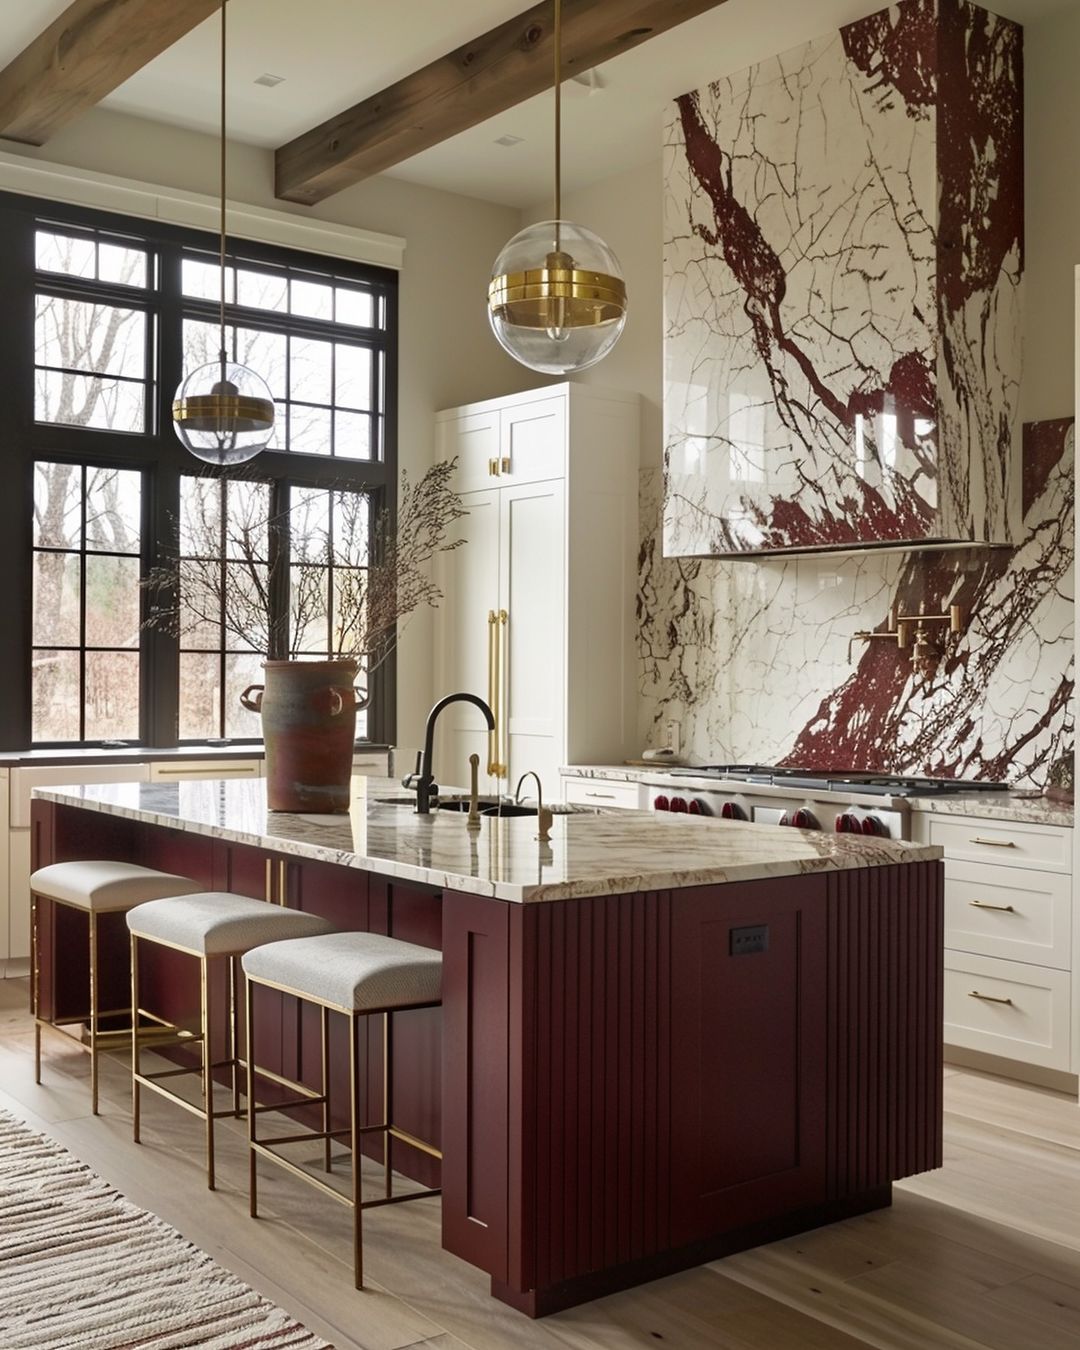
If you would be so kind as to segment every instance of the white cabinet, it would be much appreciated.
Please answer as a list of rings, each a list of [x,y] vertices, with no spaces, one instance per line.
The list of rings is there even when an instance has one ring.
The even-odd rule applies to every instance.
[[[944,1041],[949,1046],[1013,1061],[1021,1078],[1025,1069],[1075,1071],[1071,1028],[1073,927],[1072,830],[1063,827],[943,814],[915,813],[914,829],[917,840],[942,846],[945,852],[945,946]]]
[[[635,624],[639,402],[637,395],[606,392],[590,386],[564,384],[438,414],[438,445],[441,458],[458,457],[457,485],[469,513],[460,530],[467,544],[444,556],[439,579],[445,596],[436,613],[436,696],[464,690],[484,697],[496,715],[496,731],[489,735],[477,710],[465,704],[453,705],[441,717],[435,771],[442,784],[467,784],[469,754],[478,753],[489,787],[512,788],[523,771],[538,771],[547,794],[556,795],[559,766],[572,761],[621,761],[636,741]]]

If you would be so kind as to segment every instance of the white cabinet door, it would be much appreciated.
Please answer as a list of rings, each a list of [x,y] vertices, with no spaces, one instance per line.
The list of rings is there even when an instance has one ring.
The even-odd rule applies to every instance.
[[[7,929],[8,959],[12,961],[26,960],[30,953],[30,896],[29,879],[31,871],[31,829],[11,829],[8,838],[8,877],[9,909]]]
[[[546,794],[555,796],[562,756],[565,694],[565,484],[561,481],[546,481],[500,490],[501,666],[500,728],[502,743],[500,758],[509,767],[508,783],[512,789],[522,772],[533,769],[541,776]]]
[[[453,692],[475,693],[494,707],[498,634],[500,493],[495,490],[468,494],[463,501],[470,515],[460,525],[467,545],[446,554],[439,578],[445,595],[439,609],[438,637],[439,665],[436,699]],[[479,753],[482,783],[488,776],[489,764],[494,760],[495,742],[486,729],[482,715],[475,707],[462,703],[449,706],[439,718],[436,775],[442,785],[469,786],[469,754]]]
[[[500,451],[499,467],[501,481],[509,486],[563,477],[566,471],[566,399],[560,396],[502,409],[501,416]]]
[[[498,474],[501,430],[499,409],[449,418],[438,423],[437,459],[444,461],[456,457],[458,461],[455,490],[463,494],[487,488]]]

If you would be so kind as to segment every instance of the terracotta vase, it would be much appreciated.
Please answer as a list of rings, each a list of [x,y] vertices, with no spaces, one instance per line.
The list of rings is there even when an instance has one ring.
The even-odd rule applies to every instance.
[[[271,660],[264,662],[265,684],[249,686],[240,696],[241,705],[261,715],[265,750],[268,807],[271,811],[320,813],[348,813],[357,709],[365,704],[365,695],[353,688],[358,668],[354,659],[317,661]]]

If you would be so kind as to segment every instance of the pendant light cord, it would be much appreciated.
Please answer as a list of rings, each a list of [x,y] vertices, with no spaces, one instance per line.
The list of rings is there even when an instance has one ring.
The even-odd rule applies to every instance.
[[[226,13],[228,0],[221,1],[220,52],[220,228],[219,251],[220,286],[220,305],[219,310],[221,379],[225,381],[226,349],[226,231],[227,227],[226,208],[227,161],[226,122],[226,45],[227,32]]]
[[[561,0],[554,0],[554,74],[555,96],[555,171],[554,216],[556,224],[555,251],[560,251],[560,234],[559,223],[561,219],[561,109],[561,15],[562,5]]]

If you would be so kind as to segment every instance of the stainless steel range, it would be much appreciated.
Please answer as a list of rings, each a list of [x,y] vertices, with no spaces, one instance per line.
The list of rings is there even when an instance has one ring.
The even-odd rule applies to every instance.
[[[843,771],[831,772],[749,765],[719,765],[667,770],[665,783],[649,787],[649,803],[655,810],[760,823],[903,839],[910,838],[910,798],[1008,790],[1008,784],[895,776]]]

